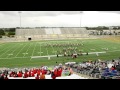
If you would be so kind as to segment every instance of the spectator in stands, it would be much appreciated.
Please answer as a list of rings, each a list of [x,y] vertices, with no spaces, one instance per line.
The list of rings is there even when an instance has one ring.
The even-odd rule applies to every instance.
[[[111,72],[113,76],[116,76],[117,74],[117,70],[112,70]]]
[[[105,79],[105,76],[108,76],[110,73],[109,68],[106,68],[102,74],[102,79]]]
[[[41,74],[40,77],[40,79],[45,79],[45,74]]]
[[[115,70],[115,67],[113,66],[109,69],[111,70]]]
[[[99,68],[97,67],[95,67],[92,71],[91,73],[100,73]]]
[[[39,76],[41,72],[40,69],[38,69],[37,73]]]
[[[116,66],[116,70],[119,71],[120,71],[120,65],[118,61],[118,64]]]
[[[5,75],[4,79],[8,79],[7,75]]]
[[[32,76],[31,71],[30,69],[28,76],[31,77]],[[33,74],[33,76],[34,76],[34,75]]]
[[[22,72],[20,70],[18,74],[17,73],[18,77],[22,77]]]
[[[58,74],[57,71],[58,73],[58,71],[57,67],[54,71],[54,74],[57,78]]]
[[[40,79],[38,73],[37,76],[36,75],[35,79]]]
[[[17,72],[15,72],[14,75],[14,77],[18,77]]]
[[[24,76],[23,78],[27,78],[28,76],[27,71],[25,71]]]
[[[34,77],[34,72],[32,70],[31,75],[31,77]]]
[[[0,75],[0,79],[4,79],[4,75],[2,75],[4,74]]]
[[[33,71],[35,75],[37,72],[37,70],[35,69]]]
[[[46,72],[43,68],[41,72],[43,73],[41,74],[43,74],[47,73]]]
[[[13,70],[10,74],[10,77],[13,77],[15,73]]]
[[[53,71],[52,71],[51,75],[52,79],[56,79],[56,77]]]
[[[51,71],[49,69],[47,72],[47,75],[50,75],[51,73]]]
[[[62,73],[62,68],[58,68],[57,71],[57,77],[60,77]]]
[[[70,74],[70,75],[74,73],[73,72],[72,68],[69,68]]]

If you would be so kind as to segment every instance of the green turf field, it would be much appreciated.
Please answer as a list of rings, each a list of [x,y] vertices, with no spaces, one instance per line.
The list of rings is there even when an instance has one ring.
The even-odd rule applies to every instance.
[[[91,40],[87,39],[89,40],[64,40],[44,41],[40,41],[32,42],[34,41],[26,42],[18,42],[4,43],[0,44],[0,67],[24,67],[33,66],[50,65],[55,65],[57,61],[57,63],[64,63],[69,61],[73,61],[78,62],[88,60],[94,60],[99,59],[104,60],[115,59],[120,57],[120,43],[118,42],[113,42],[102,40]],[[77,52],[82,51],[82,53],[86,53],[86,52],[90,53],[93,52],[92,54],[80,56],[78,58],[74,59],[73,59],[70,57],[65,57],[61,56],[57,58],[56,55],[56,53],[62,53],[63,49],[67,49],[70,48],[76,49]],[[95,52],[98,52],[99,54],[99,56],[97,56]],[[48,56],[50,56],[50,60],[48,60]],[[77,45],[78,44],[80,45]],[[62,46],[59,46],[60,45]]]

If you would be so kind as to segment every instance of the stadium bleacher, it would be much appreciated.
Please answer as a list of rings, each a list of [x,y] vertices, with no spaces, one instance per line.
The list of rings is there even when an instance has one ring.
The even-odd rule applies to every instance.
[[[60,39],[73,38],[77,38],[88,37],[88,31],[84,28],[76,28],[78,27],[74,28],[68,28],[70,27],[66,28],[68,27],[64,28],[59,28],[53,27],[55,28],[50,27],[52,28],[48,27],[50,28],[41,28],[37,29],[39,28],[35,29],[37,28],[29,29],[16,29],[16,35],[15,36],[17,40],[28,40],[28,37],[31,37],[33,41],[34,40],[38,40],[39,38],[39,40],[44,39]]]

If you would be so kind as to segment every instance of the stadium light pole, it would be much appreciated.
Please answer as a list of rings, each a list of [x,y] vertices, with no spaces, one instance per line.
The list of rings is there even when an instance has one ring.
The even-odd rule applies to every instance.
[[[82,15],[83,11],[80,11],[80,29],[81,27],[82,19]]]
[[[19,12],[20,20],[20,29],[21,27],[21,13],[23,12],[19,11],[18,14]]]

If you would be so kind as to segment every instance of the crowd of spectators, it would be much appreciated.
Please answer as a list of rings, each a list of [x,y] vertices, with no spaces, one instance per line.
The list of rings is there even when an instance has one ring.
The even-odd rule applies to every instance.
[[[50,75],[52,79],[56,79],[56,77],[61,77],[62,75],[62,73],[63,75],[65,71],[69,71],[69,74],[67,75],[71,75],[73,73],[71,68],[69,68],[65,67],[60,64],[61,65],[55,66],[51,69],[50,70],[47,66],[43,66],[39,68],[32,68],[30,69],[24,68],[24,70],[21,70],[17,71],[13,69],[5,70],[0,71],[0,79],[9,79],[10,77],[17,78],[15,79],[20,78],[25,78],[34,77],[34,79],[46,79],[45,75]]]
[[[92,77],[100,79],[120,79],[120,59],[108,61],[103,61],[99,59],[100,60],[92,61],[87,61],[78,63],[74,62],[69,62],[64,64],[66,65],[64,66],[61,64],[60,64],[57,66],[55,66],[52,68],[51,69],[46,66],[42,66],[39,68],[24,68],[24,70],[22,69],[20,70],[19,68],[17,71],[13,69],[0,70],[0,79],[9,79],[10,77],[17,78],[25,78],[34,77],[34,79],[46,79],[46,75],[50,75],[52,79],[56,79],[56,77],[67,76],[71,76],[69,75],[73,74],[73,71],[77,73],[78,73]]]
[[[103,61],[99,59],[100,60],[92,61],[88,61],[76,64],[73,64],[65,65],[71,67],[75,72],[85,75],[96,78],[101,79],[120,79],[120,59],[108,61]]]

